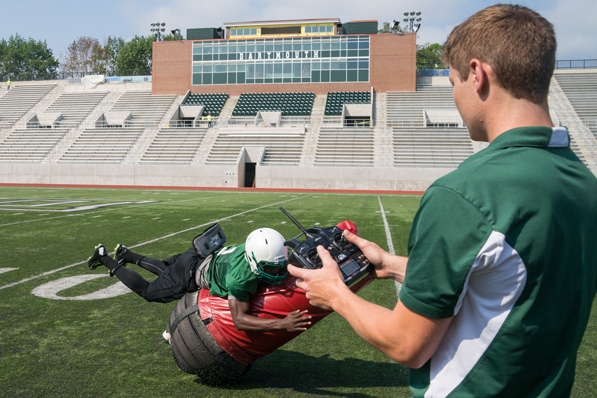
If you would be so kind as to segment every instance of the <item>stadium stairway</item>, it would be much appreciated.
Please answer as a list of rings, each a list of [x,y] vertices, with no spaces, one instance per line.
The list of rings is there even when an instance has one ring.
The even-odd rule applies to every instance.
[[[239,98],[240,97],[237,96],[233,97],[229,97],[221,111],[218,121],[213,127],[207,130],[203,138],[201,145],[198,150],[196,155],[190,164],[205,164],[209,155],[210,151],[217,139],[220,132],[226,129],[228,120],[232,117],[232,113],[235,108]]]
[[[574,108],[576,113],[583,123],[589,127],[595,137],[597,137],[597,70],[575,70],[577,71],[566,73],[555,73],[554,78],[557,82]]]
[[[140,163],[190,164],[195,157],[205,135],[207,128],[161,128],[156,135],[141,158]]]
[[[596,172],[597,168],[597,141],[591,131],[582,121],[572,104],[556,79],[553,77],[550,85],[549,100],[550,107],[558,117],[560,125],[568,127],[571,138],[571,147],[589,168]]]
[[[107,91],[107,94],[103,98],[87,116],[78,127],[70,129],[69,131],[48,155],[44,160],[43,163],[56,163],[62,156],[69,147],[73,145],[73,144],[86,128],[94,128],[95,122],[99,117],[103,113],[110,109],[123,93],[120,91]]]
[[[305,143],[300,163],[303,164],[313,165],[317,149],[318,138],[322,123],[322,120],[324,116],[327,95],[317,95],[314,99],[311,117],[310,125],[306,132],[307,135],[305,139]]]
[[[59,86],[55,83],[38,83],[34,84],[26,83],[13,84],[13,88],[0,99],[0,128],[5,129],[22,128],[26,127],[25,121],[33,109],[37,109],[36,105],[43,101],[50,101],[54,94],[49,94]]]
[[[15,123],[15,127],[20,128],[27,128],[27,121],[32,117],[37,114],[42,112],[56,100],[64,91],[64,85],[55,85],[55,87],[49,92],[36,104],[19,120]]]
[[[386,93],[375,93],[373,107],[374,105],[374,127],[375,167],[392,167],[393,163],[393,151],[392,147],[393,141],[393,137],[391,129],[387,127],[386,120]]]

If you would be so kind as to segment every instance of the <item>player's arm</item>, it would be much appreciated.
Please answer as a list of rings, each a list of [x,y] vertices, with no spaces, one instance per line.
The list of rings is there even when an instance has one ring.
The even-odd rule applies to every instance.
[[[291,274],[301,279],[296,285],[304,289],[311,304],[327,309],[332,309],[344,317],[360,336],[372,346],[394,360],[409,367],[418,368],[424,365],[435,352],[451,322],[452,318],[439,319],[422,316],[410,310],[399,301],[393,310],[388,309],[364,300],[352,292],[345,284],[338,267],[327,250],[320,246],[317,249],[323,264],[323,268],[316,270],[303,269],[289,265],[288,269]]]
[[[259,331],[261,332],[277,330],[286,330],[291,332],[302,331],[306,330],[311,324],[310,320],[312,316],[306,315],[307,311],[296,310],[291,312],[283,319],[269,319],[261,318],[248,314],[250,307],[250,303],[245,301],[240,301],[233,297],[229,297],[228,302],[231,312],[233,321],[237,330],[252,331]]]

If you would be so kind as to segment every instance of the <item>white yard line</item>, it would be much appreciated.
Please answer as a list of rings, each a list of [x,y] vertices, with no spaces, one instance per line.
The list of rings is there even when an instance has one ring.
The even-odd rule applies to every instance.
[[[278,205],[299,199],[305,198],[307,196],[299,196],[301,197],[296,197],[286,200],[262,206],[248,210],[202,224],[182,230],[154,239],[128,247],[134,248],[149,244],[181,234],[190,231],[208,226],[212,224],[230,219],[265,208]],[[85,260],[62,267],[36,275],[24,279],[7,285],[0,286],[0,290],[22,284],[38,278],[56,273],[77,266],[87,263]]]
[[[378,195],[378,200],[380,208],[386,234],[387,244],[388,246],[388,250],[390,253],[395,255],[395,251],[393,245],[391,234],[383,206],[380,198]]]
[[[388,250],[391,254],[395,255],[395,252],[393,244],[390,230],[382,203],[380,198],[378,195],[378,200],[385,229],[388,248]],[[399,295],[400,291],[402,287],[402,283],[395,281],[395,283],[397,295]]]
[[[73,214],[69,214],[61,216],[45,218],[30,220],[26,220],[3,224],[0,224],[0,227],[4,227],[28,223],[45,221],[66,218],[66,217],[81,216],[102,212],[113,211],[121,208],[103,208],[99,211],[91,211],[84,213],[82,209],[81,213]],[[150,203],[145,203],[145,205],[156,203],[178,203],[192,201],[217,199],[225,196],[222,195],[205,198],[184,199],[173,201],[153,201]],[[126,207],[131,208],[142,206],[137,204],[136,204]],[[27,209],[12,209],[15,211],[27,211]],[[5,209],[0,208],[1,211]]]

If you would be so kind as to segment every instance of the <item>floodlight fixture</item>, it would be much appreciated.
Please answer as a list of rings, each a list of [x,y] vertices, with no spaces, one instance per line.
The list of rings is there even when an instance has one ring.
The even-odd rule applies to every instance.
[[[408,12],[404,12],[404,16],[407,17],[402,20],[407,23],[407,26],[405,27],[405,31],[413,33],[416,33],[420,28],[420,23],[422,19],[420,16],[423,13],[420,11],[412,11]],[[414,23],[417,22],[417,24]]]
[[[155,23],[151,23],[152,28],[150,30],[155,36],[157,41],[162,41],[163,39],[161,32],[165,32],[165,27],[164,29],[165,23],[161,22],[157,22]]]

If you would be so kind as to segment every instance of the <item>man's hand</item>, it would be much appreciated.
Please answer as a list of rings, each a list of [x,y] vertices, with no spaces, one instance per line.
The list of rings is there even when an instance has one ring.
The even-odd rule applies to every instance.
[[[312,316],[302,316],[308,312],[307,310],[295,310],[290,313],[283,319],[279,320],[279,329],[284,329],[290,332],[302,331],[306,330],[311,324],[310,320]]]
[[[407,258],[393,255],[382,249],[376,244],[360,237],[345,230],[343,234],[346,239],[360,248],[364,255],[371,263],[374,266],[376,277],[380,279],[390,278],[401,282],[403,281],[406,268]]]
[[[333,306],[334,300],[345,294],[353,294],[345,284],[337,263],[333,259],[328,251],[322,246],[318,246],[317,251],[319,256],[322,261],[322,268],[316,270],[299,268],[289,263],[288,270],[290,274],[300,279],[296,283],[297,286],[305,290],[307,297],[312,305],[329,310],[333,310]]]

